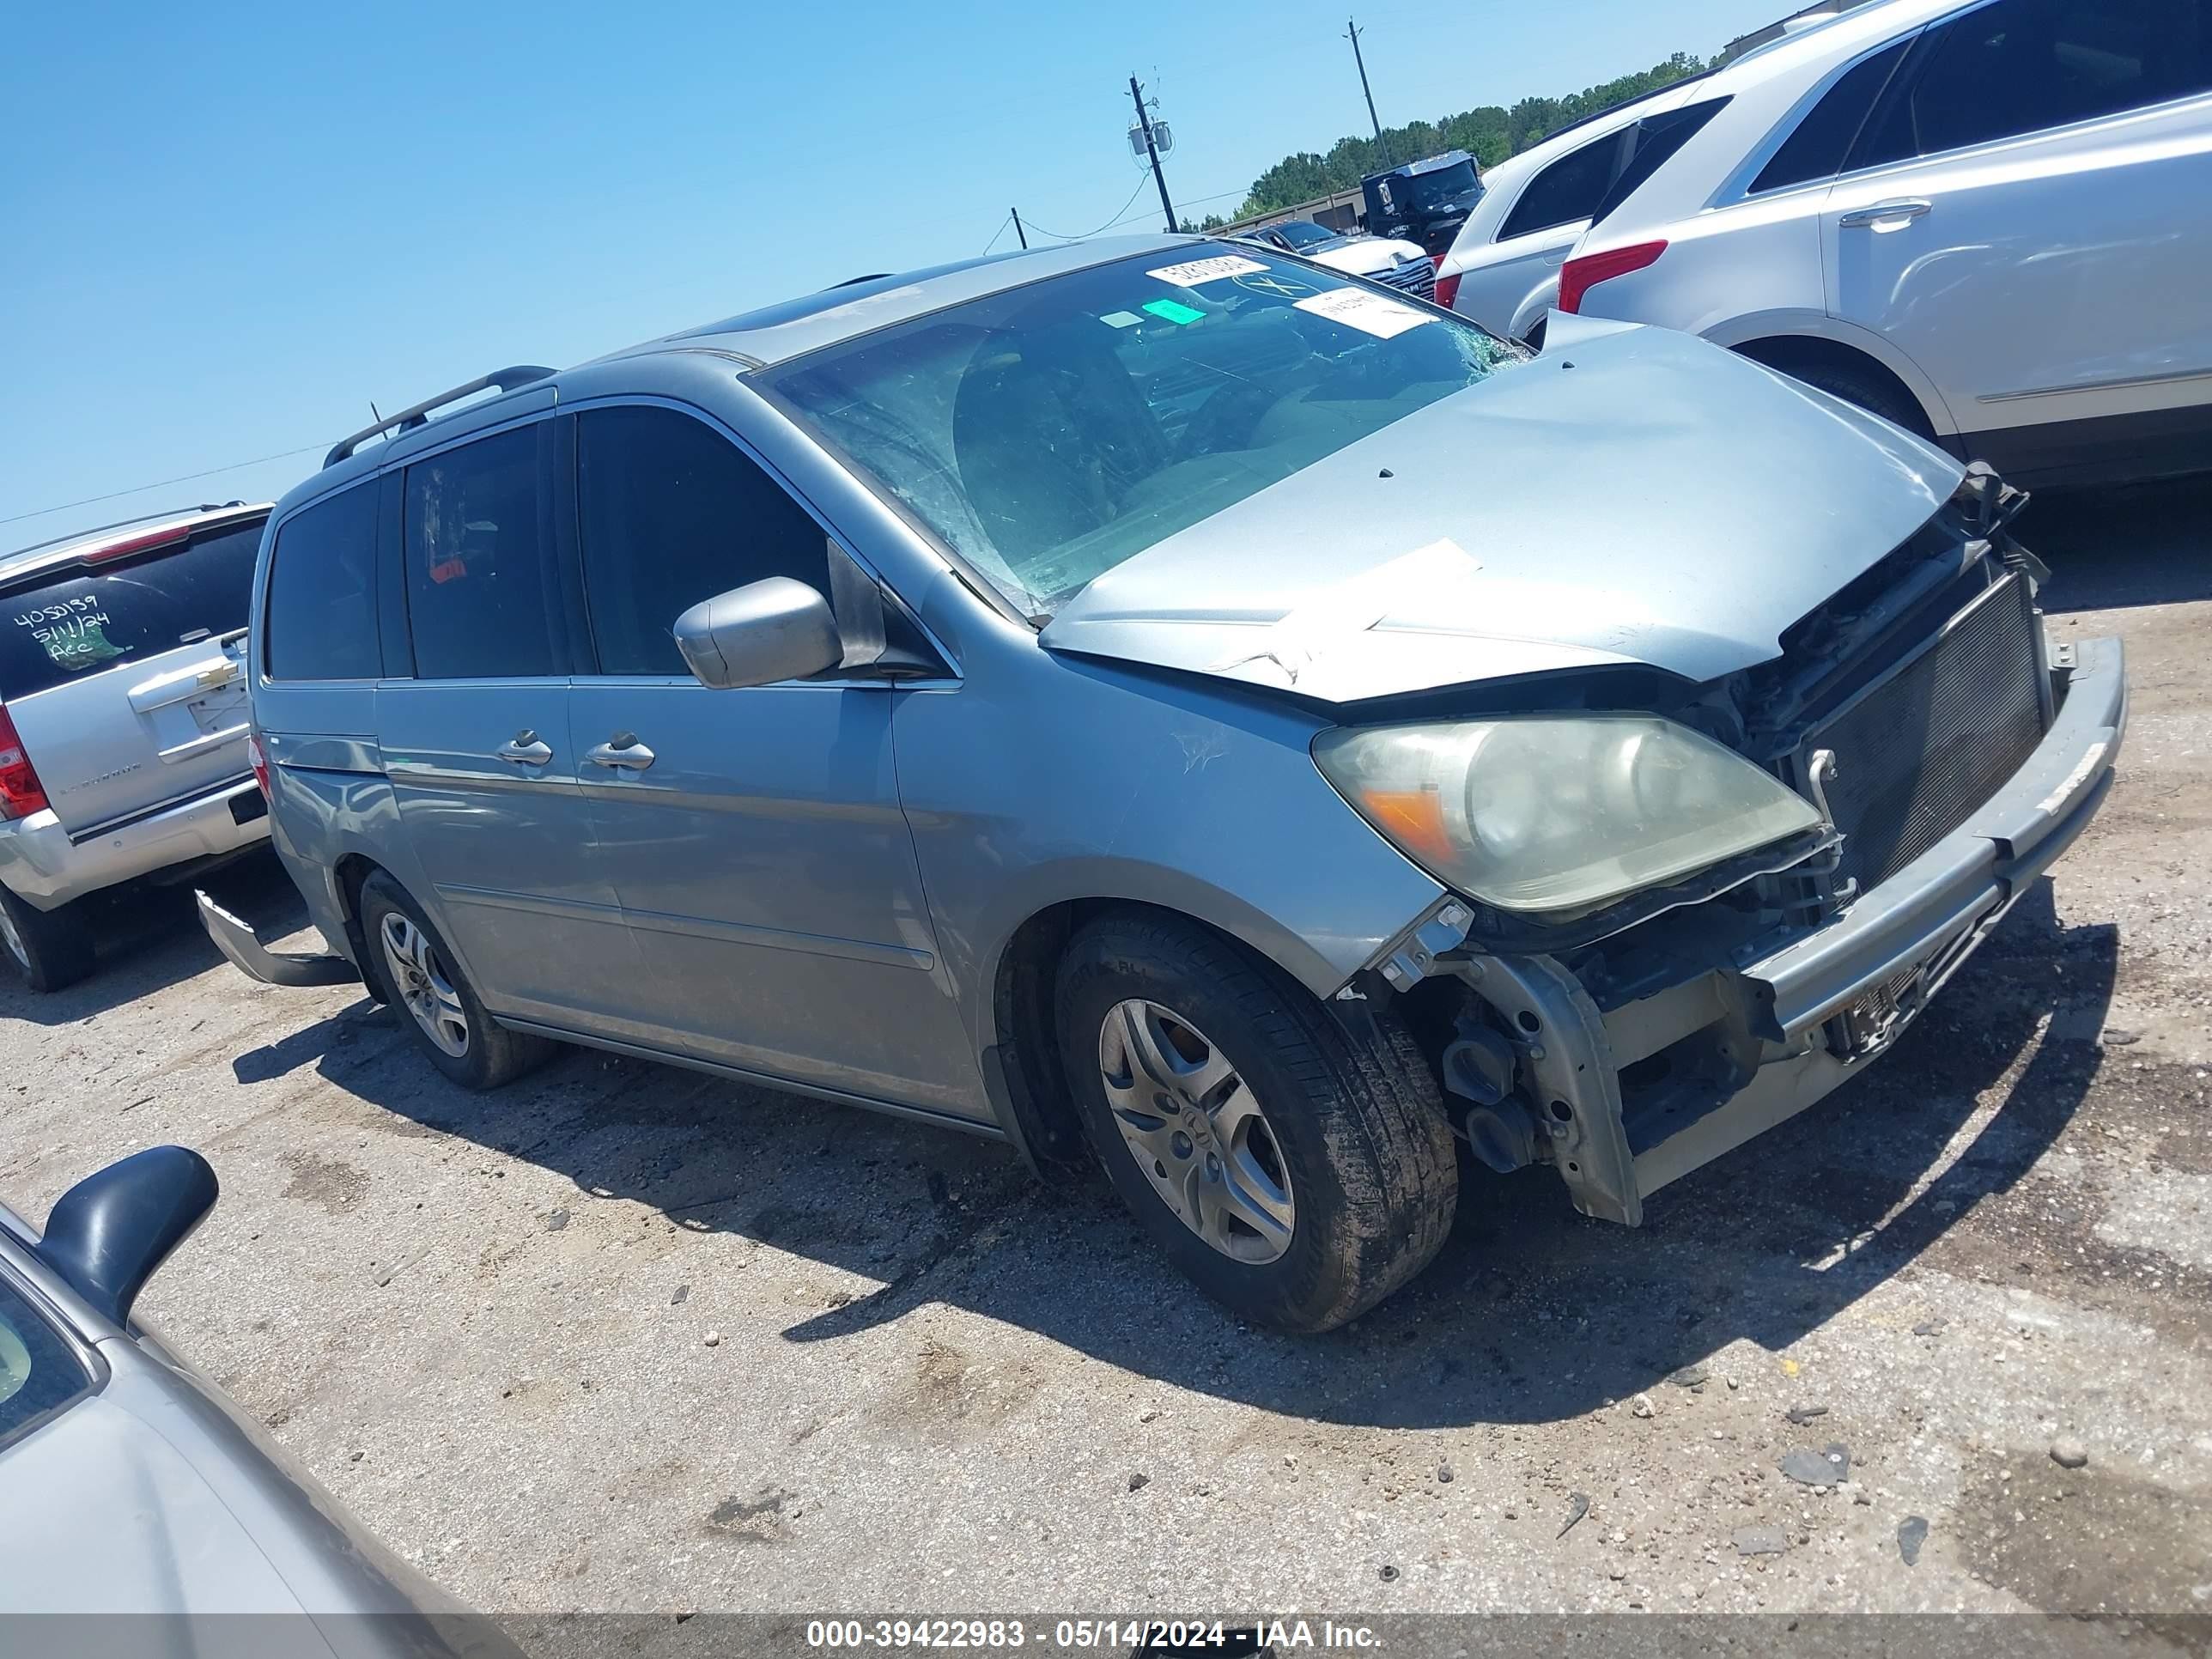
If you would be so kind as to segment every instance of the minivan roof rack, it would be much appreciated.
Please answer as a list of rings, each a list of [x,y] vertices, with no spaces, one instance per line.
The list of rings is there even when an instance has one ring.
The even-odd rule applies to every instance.
[[[543,366],[517,365],[501,368],[448,390],[402,410],[342,440],[329,451],[323,465],[326,468],[352,455],[363,442],[389,432],[411,429],[425,425],[431,411],[484,390],[495,388],[503,393],[553,375],[557,371]]]

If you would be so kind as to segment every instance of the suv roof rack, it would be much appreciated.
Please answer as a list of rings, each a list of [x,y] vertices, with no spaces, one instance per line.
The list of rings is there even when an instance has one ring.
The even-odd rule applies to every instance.
[[[544,366],[518,365],[498,369],[418,403],[345,438],[329,450],[323,465],[326,468],[353,455],[360,445],[370,439],[396,430],[408,430],[425,425],[431,411],[484,390],[495,388],[503,393],[553,375],[557,371]]]

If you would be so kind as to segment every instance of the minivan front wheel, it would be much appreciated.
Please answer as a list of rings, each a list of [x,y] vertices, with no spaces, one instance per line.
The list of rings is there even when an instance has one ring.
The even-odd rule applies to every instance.
[[[384,1000],[395,1009],[432,1063],[453,1081],[476,1091],[497,1088],[538,1066],[553,1051],[551,1042],[502,1028],[489,1016],[449,951],[409,894],[380,872],[363,884],[361,898],[363,930],[370,945],[366,966]]]
[[[1431,1075],[1403,1030],[1381,1013],[1372,1037],[1355,1036],[1300,988],[1240,948],[1178,918],[1130,910],[1098,918],[1073,937],[1060,964],[1056,1013],[1062,1060],[1091,1139],[1116,1189],[1146,1231],[1208,1296],[1255,1322],[1293,1332],[1323,1332],[1358,1316],[1412,1278],[1441,1248],[1456,1206],[1457,1172],[1454,1143]]]

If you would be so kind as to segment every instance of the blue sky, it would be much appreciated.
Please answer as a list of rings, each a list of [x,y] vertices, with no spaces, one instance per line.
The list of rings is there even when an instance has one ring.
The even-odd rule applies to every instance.
[[[1214,0],[1204,6],[816,3],[246,6],[211,3],[19,8],[0,75],[0,549],[178,501],[275,496],[318,463],[311,453],[30,519],[32,511],[332,441],[386,410],[508,362],[568,362],[860,273],[980,253],[1016,204],[1032,224],[1079,234],[1127,210],[1130,230],[1154,228],[1157,202],[1126,151],[1128,74],[1142,76],[1177,136],[1167,176],[1178,210],[1232,210],[1253,177],[1282,155],[1365,127],[1340,0]],[[1688,49],[1701,53],[1793,8],[1784,0],[1581,0],[1538,6],[1378,2],[1357,7],[1378,110],[1386,125],[1583,87]]]

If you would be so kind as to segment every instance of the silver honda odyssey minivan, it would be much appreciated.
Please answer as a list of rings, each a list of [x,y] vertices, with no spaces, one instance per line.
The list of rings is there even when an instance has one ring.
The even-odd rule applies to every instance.
[[[246,971],[283,983],[362,976],[449,1078],[495,1087],[564,1040],[672,1061],[1001,1138],[1049,1176],[1099,1160],[1142,1225],[1206,1292],[1254,1321],[1315,1331],[1349,1320],[1421,1269],[1447,1234],[1463,1168],[1548,1166],[1583,1213],[1636,1224],[1654,1190],[1814,1103],[1882,1051],[2103,802],[2125,718],[2118,643],[2046,644],[2034,595],[2040,567],[2008,531],[2020,495],[1891,425],[1712,346],[1667,331],[1559,316],[1539,356],[1419,300],[1262,248],[1164,237],[1060,246],[851,284],[555,373],[507,368],[349,439],[274,512],[255,580],[250,692],[276,844],[333,956],[278,957],[204,901],[210,931]]]

